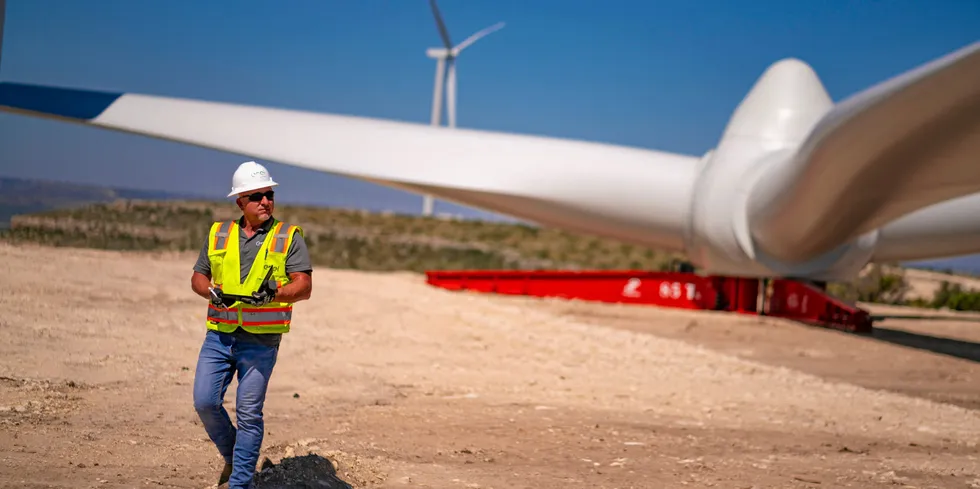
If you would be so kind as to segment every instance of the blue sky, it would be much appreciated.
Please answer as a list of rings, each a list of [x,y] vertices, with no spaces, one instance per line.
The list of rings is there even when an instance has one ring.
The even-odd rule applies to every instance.
[[[769,64],[783,57],[795,56],[813,65],[835,101],[979,39],[980,1],[829,1],[818,2],[756,1],[442,0],[439,4],[454,42],[500,20],[508,26],[471,46],[459,60],[458,126],[575,138],[701,155],[715,144],[733,108]],[[0,76],[3,80],[185,97],[428,122],[435,62],[424,55],[425,49],[440,44],[427,0],[245,0],[220,2],[103,0],[8,0]],[[195,193],[221,198],[227,193],[231,175],[241,156],[60,123],[0,114],[0,175]],[[286,188],[281,201],[418,212],[421,198],[348,179],[263,161]],[[459,210],[440,202],[436,210]]]

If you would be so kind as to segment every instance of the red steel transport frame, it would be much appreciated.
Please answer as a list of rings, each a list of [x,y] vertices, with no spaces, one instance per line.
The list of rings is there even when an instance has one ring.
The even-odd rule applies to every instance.
[[[870,333],[872,329],[872,320],[868,311],[849,304],[807,283],[786,279],[774,279],[772,283],[772,293],[769,299],[768,315],[793,319],[801,322],[859,333]]]
[[[844,302],[809,284],[789,279],[771,279],[769,293],[761,289],[759,279],[721,276],[704,276],[693,273],[620,270],[608,271],[573,271],[551,270],[530,271],[508,270],[463,270],[459,271],[427,271],[427,282],[431,285],[451,290],[464,290],[488,293],[550,297],[614,303],[643,304],[686,309],[727,311],[745,314],[759,314],[790,319],[809,324],[859,333],[870,333],[872,324],[870,317],[866,311]],[[760,312],[760,292],[764,296]]]

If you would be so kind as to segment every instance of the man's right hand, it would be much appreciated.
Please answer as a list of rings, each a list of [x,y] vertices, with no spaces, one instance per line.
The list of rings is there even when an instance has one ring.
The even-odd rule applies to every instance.
[[[225,301],[221,289],[209,287],[210,299],[211,304],[217,308],[227,308],[224,303]]]

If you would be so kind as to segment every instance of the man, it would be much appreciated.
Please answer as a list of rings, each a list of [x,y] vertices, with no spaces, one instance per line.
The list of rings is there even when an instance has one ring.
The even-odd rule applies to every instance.
[[[228,488],[251,488],[264,433],[263,407],[269,381],[277,358],[281,335],[289,331],[293,303],[310,298],[312,284],[312,267],[301,228],[274,219],[274,186],[278,185],[262,165],[249,161],[240,165],[233,176],[230,197],[234,196],[243,216],[235,221],[213,223],[192,275],[191,286],[195,293],[208,299],[207,330],[197,363],[193,392],[194,406],[210,438],[226,462],[218,485],[228,482]],[[236,404],[237,431],[222,404],[225,392],[236,372],[238,381]]]

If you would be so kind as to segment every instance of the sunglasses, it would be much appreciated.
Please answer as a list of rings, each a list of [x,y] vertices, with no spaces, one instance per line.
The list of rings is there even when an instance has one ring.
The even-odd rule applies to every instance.
[[[264,197],[270,201],[274,200],[274,190],[270,190],[265,192],[257,192],[244,196],[251,202],[260,202]]]

